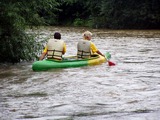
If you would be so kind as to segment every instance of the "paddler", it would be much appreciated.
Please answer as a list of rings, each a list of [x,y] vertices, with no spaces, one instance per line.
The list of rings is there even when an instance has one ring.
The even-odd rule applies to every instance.
[[[104,56],[97,48],[93,42],[91,42],[92,33],[89,31],[85,31],[83,34],[83,40],[79,41],[77,45],[77,57],[80,58],[89,58],[92,56],[90,55],[98,54],[102,56]]]
[[[46,44],[45,48],[42,53],[42,54],[39,58],[39,60],[43,60],[45,57],[46,55],[48,60],[49,59],[62,60],[62,54],[63,56],[66,52],[66,45],[64,41],[62,40],[61,39],[61,34],[59,32],[55,32],[54,35],[54,39],[49,39],[48,43]]]

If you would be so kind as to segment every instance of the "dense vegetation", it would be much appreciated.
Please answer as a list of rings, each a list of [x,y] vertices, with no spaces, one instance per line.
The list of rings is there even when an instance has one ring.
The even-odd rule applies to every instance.
[[[61,4],[59,8],[62,10],[58,12],[58,21],[60,22],[55,24],[61,25],[68,24],[66,25],[86,26],[97,28],[101,28],[120,29],[159,29],[160,23],[160,10],[159,8],[160,4],[160,0],[63,0],[69,2],[61,2]]]
[[[34,26],[38,26],[44,24],[46,20],[45,19],[45,15],[43,18],[41,15],[43,10],[47,16],[48,17],[56,17],[56,16],[53,11],[58,11],[57,6],[59,6],[59,3],[58,3],[53,0],[47,0],[43,1],[39,0],[33,0],[29,1],[25,0],[1,0],[0,5],[0,55],[0,62],[9,62],[14,63],[19,62],[22,60],[31,60],[36,57],[36,53],[38,50],[38,44],[35,40],[36,35],[35,37],[33,34],[27,34],[26,32],[26,28]],[[52,23],[54,22],[53,20]]]
[[[27,33],[25,31],[29,26],[30,30],[32,26],[49,25],[57,25],[80,26],[84,26],[98,28],[123,29],[159,29],[160,23],[160,10],[159,8],[160,4],[160,0],[30,0],[32,1],[24,0],[1,0],[0,5],[0,52],[1,50],[0,57],[0,62],[13,62],[11,63],[19,62],[22,60],[30,60],[36,56],[36,52],[39,50],[38,47],[37,42],[35,42],[35,36]]]

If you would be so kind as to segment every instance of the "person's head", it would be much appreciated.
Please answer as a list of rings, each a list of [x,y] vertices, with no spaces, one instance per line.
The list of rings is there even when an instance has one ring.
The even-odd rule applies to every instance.
[[[54,39],[61,39],[61,34],[59,32],[55,32],[54,35]]]
[[[83,34],[83,39],[86,40],[91,40],[92,33],[89,31],[85,31]]]

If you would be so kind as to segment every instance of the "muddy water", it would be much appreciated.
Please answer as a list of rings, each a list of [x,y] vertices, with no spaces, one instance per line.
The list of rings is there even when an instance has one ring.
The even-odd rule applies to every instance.
[[[97,46],[102,53],[110,52],[112,56],[111,61],[116,63],[116,66],[110,67],[105,63],[95,66],[88,66],[77,68],[58,69],[46,72],[33,72],[31,68],[32,62],[18,64],[14,65],[3,64],[0,68],[0,120],[159,120],[160,118],[160,31],[153,31],[122,30],[118,31],[114,30],[104,30],[90,29],[94,33],[92,40]],[[47,37],[52,36],[55,31],[60,31],[62,34],[62,39],[67,43],[67,51],[66,56],[76,54],[76,43],[81,39],[82,32],[87,29],[85,28],[49,27],[51,28],[43,28],[39,30],[40,35],[40,39],[44,39]]]

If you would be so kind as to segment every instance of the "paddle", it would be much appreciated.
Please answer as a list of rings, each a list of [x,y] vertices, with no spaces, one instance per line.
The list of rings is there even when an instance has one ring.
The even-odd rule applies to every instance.
[[[111,55],[108,51],[105,55],[105,57],[107,61],[109,66],[115,66],[115,63],[114,63],[108,60],[111,58]]]

